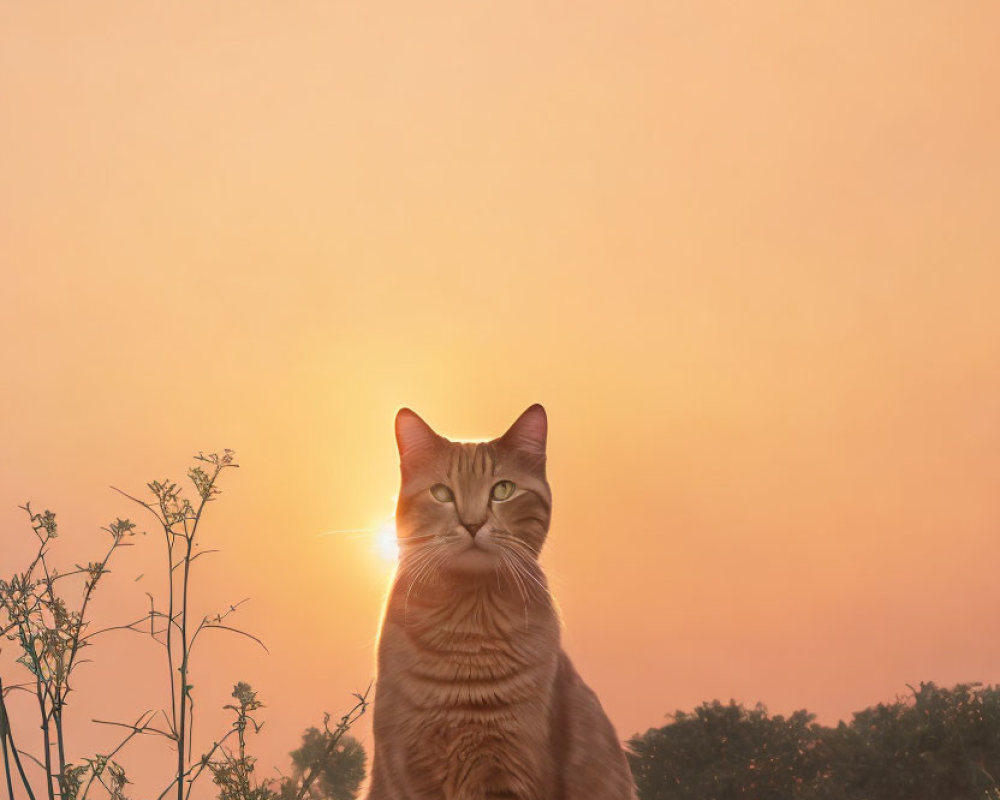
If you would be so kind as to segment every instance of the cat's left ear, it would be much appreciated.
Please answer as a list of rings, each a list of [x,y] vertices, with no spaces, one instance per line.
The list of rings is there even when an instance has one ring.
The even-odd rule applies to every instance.
[[[544,407],[540,404],[534,404],[521,414],[504,435],[500,437],[500,441],[517,449],[536,455],[545,456],[547,433],[547,417]]]

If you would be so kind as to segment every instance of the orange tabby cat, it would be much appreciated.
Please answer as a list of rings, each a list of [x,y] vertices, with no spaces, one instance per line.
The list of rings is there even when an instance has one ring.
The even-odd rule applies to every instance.
[[[396,517],[401,557],[380,633],[374,721],[374,752],[369,800],[635,800],[633,782],[621,745],[595,694],[584,684],[560,646],[559,623],[538,557],[549,527],[551,496],[545,473],[546,414],[541,405],[527,409],[502,437],[485,443],[456,443],[439,436],[410,409],[400,410],[395,423],[403,476]]]

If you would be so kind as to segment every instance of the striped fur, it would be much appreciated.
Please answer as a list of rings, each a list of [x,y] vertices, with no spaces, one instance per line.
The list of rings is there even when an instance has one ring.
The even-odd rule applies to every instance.
[[[546,417],[542,406],[533,406],[500,438],[486,443],[456,443],[438,436],[413,412],[403,409],[397,417],[396,428],[401,457],[402,483],[396,519],[401,556],[379,637],[374,726],[375,744],[369,800],[635,800],[632,779],[617,736],[593,692],[584,684],[561,649],[558,620],[538,557],[549,527],[551,496],[545,476]],[[490,499],[498,481],[513,481],[517,490],[506,500]],[[449,489],[454,500],[442,503],[430,490],[439,483]]]

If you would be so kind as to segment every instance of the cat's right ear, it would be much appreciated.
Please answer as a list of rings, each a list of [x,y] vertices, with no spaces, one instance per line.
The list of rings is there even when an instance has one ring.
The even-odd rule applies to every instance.
[[[407,408],[402,408],[397,413],[395,421],[395,432],[401,463],[406,464],[434,452],[445,440],[437,434],[414,412]]]
[[[547,433],[547,416],[543,406],[536,403],[523,412],[506,433],[498,440],[515,448],[537,456],[545,457]]]

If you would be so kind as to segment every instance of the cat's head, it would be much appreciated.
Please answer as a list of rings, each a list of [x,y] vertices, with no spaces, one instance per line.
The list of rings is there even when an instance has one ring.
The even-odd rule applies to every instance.
[[[537,403],[526,410],[502,436],[487,442],[453,442],[435,433],[415,412],[404,408],[398,412],[395,424],[402,479],[396,516],[401,564],[429,572],[446,572],[454,575],[487,576],[497,571],[513,573],[518,566],[536,561],[548,531],[552,498],[545,474],[547,423],[545,409]]]

